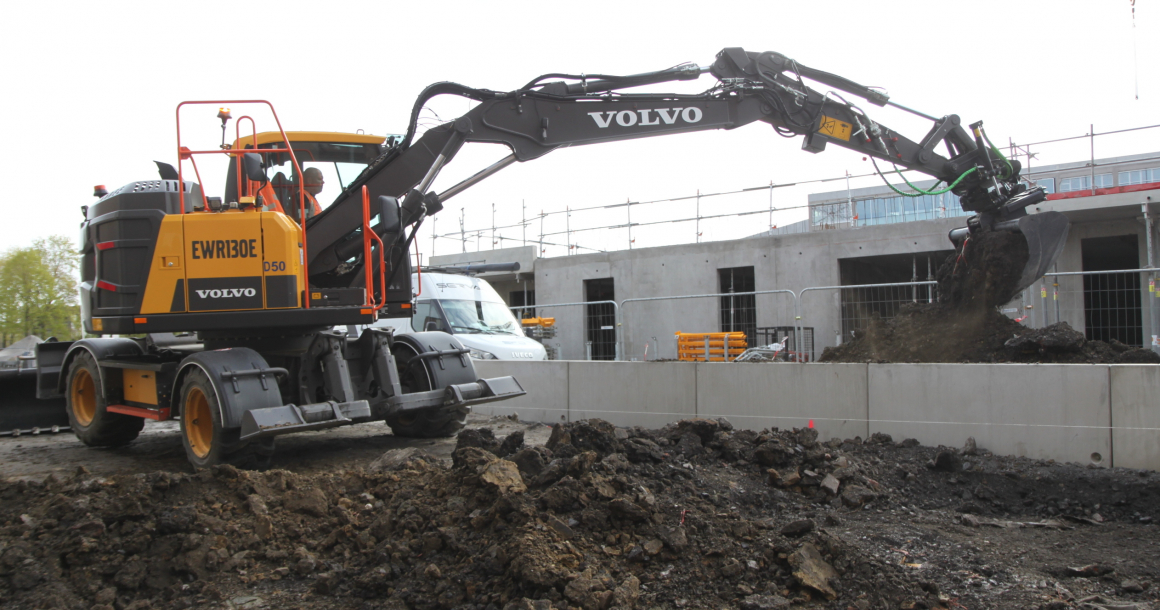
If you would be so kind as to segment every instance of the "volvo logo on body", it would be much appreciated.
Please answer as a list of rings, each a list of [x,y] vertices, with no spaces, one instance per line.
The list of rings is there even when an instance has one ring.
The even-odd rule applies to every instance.
[[[703,117],[702,109],[695,107],[675,108],[665,108],[630,110],[598,112],[587,113],[601,129],[607,128],[614,122],[621,127],[671,125],[681,121],[692,124],[701,121]]]
[[[252,297],[256,295],[256,290],[253,288],[236,288],[233,289],[195,290],[199,298],[223,298],[246,297]]]

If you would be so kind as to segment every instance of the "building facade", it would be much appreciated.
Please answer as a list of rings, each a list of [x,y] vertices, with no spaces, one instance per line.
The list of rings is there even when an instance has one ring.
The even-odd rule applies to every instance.
[[[675,357],[674,332],[742,331],[753,344],[782,339],[790,328],[804,328],[794,348],[816,358],[824,347],[838,344],[874,315],[891,316],[903,303],[936,298],[927,286],[860,288],[868,285],[929,281],[952,250],[947,232],[965,224],[966,217],[953,194],[903,198],[885,186],[810,194],[810,215],[805,221],[745,239],[537,259],[534,246],[432,257],[432,265],[519,261],[520,272],[484,275],[514,307],[536,307],[520,313],[556,317],[557,335],[551,342],[563,359],[662,359]],[[1060,211],[1073,223],[1057,267],[1058,272],[1109,272],[1088,276],[1062,276],[1034,286],[1002,310],[1032,327],[1063,320],[1095,339],[1116,339],[1133,345],[1149,345],[1160,324],[1154,320],[1160,293],[1150,289],[1151,274],[1119,272],[1148,266],[1150,240],[1145,217],[1160,211],[1160,153],[1035,168],[1028,178],[1048,189],[1049,199],[1028,212]],[[914,184],[928,190],[932,181]]]

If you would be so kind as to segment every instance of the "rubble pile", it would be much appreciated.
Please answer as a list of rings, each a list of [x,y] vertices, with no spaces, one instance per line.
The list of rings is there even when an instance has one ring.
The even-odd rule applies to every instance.
[[[924,447],[877,433],[869,439],[819,439],[815,429],[738,431],[726,420],[691,419],[654,430],[617,428],[599,419],[556,425],[545,446],[527,446],[520,431],[499,439],[488,428],[463,431],[449,465],[417,448],[391,450],[367,467],[317,475],[247,471],[224,465],[195,474],[162,472],[101,478],[80,469],[71,477],[0,482],[0,607],[140,610],[146,608],[455,608],[483,610],[645,608],[1078,608],[1085,593],[1136,604],[1155,596],[1156,562],[1136,562],[1125,548],[1117,566],[1060,564],[1050,586],[1020,575],[1027,570],[988,554],[975,532],[1097,528],[1117,523],[1153,540],[1160,507],[1156,476],[994,456],[970,443],[962,449]]]

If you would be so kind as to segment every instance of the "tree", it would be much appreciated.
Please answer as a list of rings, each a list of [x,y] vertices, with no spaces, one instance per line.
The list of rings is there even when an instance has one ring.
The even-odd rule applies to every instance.
[[[77,290],[79,257],[72,242],[62,235],[35,240],[31,247],[12,249],[0,257],[0,341],[5,346],[28,335],[37,335],[43,338],[54,336],[63,340],[79,338],[82,331],[80,323]]]

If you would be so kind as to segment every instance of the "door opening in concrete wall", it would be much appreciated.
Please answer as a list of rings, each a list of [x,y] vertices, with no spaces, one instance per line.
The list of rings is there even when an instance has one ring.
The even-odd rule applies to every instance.
[[[719,283],[719,293],[731,295],[720,297],[720,306],[719,315],[721,332],[745,332],[748,346],[756,346],[756,295],[731,296],[734,293],[755,292],[755,281],[754,266],[732,268],[718,269]]]
[[[586,304],[586,350],[590,349],[590,360],[614,360],[616,355],[616,318],[614,305],[609,303]],[[584,280],[586,302],[615,300],[614,282],[613,278],[601,278],[597,279]]]
[[[520,319],[532,318],[536,317],[536,309],[533,307],[536,303],[534,290],[509,291],[509,305]]]
[[[1138,347],[1143,346],[1142,301],[1141,281],[1139,273],[1109,273],[1083,276],[1085,336],[1090,340],[1109,341],[1113,339]],[[1103,271],[1140,268],[1139,244],[1136,234],[1107,237],[1081,239],[1083,271]]]
[[[865,328],[875,317],[886,320],[895,317],[904,303],[927,303],[938,299],[933,286],[927,285],[860,287],[875,284],[898,284],[932,280],[939,266],[953,251],[946,250],[906,254],[899,254],[839,259],[840,284],[846,288],[840,289],[840,310],[842,342],[852,340],[854,331]],[[826,307],[826,302],[817,296],[803,301],[803,316],[807,319],[810,314],[809,307]]]

